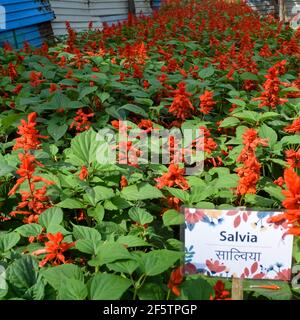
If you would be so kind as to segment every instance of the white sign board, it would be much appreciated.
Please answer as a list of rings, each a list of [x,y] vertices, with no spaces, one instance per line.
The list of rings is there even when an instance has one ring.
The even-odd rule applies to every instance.
[[[212,210],[189,208],[184,208],[185,220],[185,257],[186,263],[192,263],[196,267],[198,271],[212,276],[225,277],[235,276],[240,278],[263,279],[290,280],[291,270],[293,239],[291,235],[283,236],[286,231],[283,227],[268,223],[268,219],[273,215],[279,214],[281,212],[270,212],[242,210]]]

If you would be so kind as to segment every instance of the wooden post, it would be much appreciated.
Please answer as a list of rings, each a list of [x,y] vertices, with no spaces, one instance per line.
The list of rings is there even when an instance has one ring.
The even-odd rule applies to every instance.
[[[243,279],[233,276],[232,281],[232,292],[231,297],[232,295],[232,300],[243,300]]]
[[[280,21],[286,22],[285,21],[285,4],[284,0],[279,0],[279,15]]]

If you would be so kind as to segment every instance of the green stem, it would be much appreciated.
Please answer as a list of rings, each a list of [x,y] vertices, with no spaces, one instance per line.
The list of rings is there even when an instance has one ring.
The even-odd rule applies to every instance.
[[[168,301],[170,298],[171,290],[169,288],[166,299]]]
[[[133,297],[133,300],[136,300],[137,292],[143,285],[147,277],[144,273],[138,280],[136,283]]]

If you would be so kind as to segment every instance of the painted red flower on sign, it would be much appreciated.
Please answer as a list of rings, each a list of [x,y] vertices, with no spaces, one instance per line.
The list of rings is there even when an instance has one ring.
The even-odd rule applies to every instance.
[[[185,212],[185,218],[186,222],[191,224],[195,224],[200,221],[201,221],[204,216],[205,216],[205,212],[203,210],[197,209],[186,209]]]
[[[224,271],[228,268],[223,264],[220,264],[220,262],[218,260],[214,261],[211,259],[210,260],[206,260],[206,265],[210,272],[213,274],[219,273]]]

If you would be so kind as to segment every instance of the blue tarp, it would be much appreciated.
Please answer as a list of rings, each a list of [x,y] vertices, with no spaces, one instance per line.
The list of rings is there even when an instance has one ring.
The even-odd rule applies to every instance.
[[[42,0],[0,0],[0,6],[4,7],[6,15],[6,29],[0,29],[0,45],[7,41],[16,48],[22,47],[24,40],[35,46],[40,46],[42,43],[42,39],[39,31],[38,24],[54,19],[54,14],[48,1]]]

